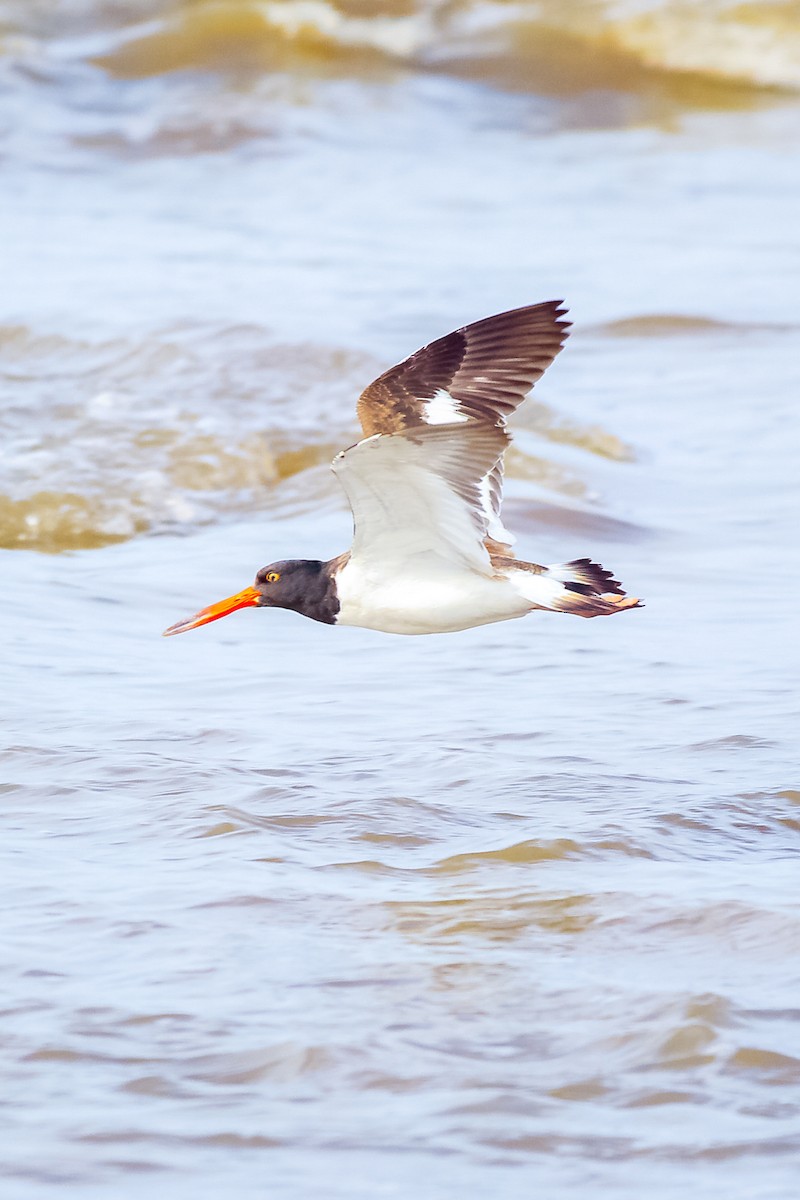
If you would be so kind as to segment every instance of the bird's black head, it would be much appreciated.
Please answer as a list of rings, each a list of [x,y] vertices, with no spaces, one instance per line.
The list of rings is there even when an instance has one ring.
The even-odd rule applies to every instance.
[[[255,589],[259,595],[257,607],[276,607],[293,610],[317,620],[330,622],[335,613],[327,615],[332,581],[324,563],[316,560],[286,560],[273,563],[258,571],[255,581]]]
[[[334,624],[339,607],[331,565],[317,560],[286,560],[271,564],[261,569],[256,576],[254,586],[200,611],[193,616],[175,624],[165,631],[165,637],[195,628],[245,607],[275,607],[293,610],[312,619],[329,624]]]

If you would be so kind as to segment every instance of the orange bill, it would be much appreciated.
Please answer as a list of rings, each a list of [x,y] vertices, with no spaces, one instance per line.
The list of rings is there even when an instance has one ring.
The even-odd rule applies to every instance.
[[[216,620],[244,607],[257,606],[261,597],[259,592],[253,587],[248,587],[239,593],[201,610],[192,616],[178,622],[165,630],[163,636],[170,636],[187,631]]]

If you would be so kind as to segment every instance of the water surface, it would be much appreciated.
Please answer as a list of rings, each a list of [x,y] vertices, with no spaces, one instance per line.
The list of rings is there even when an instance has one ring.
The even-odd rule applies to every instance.
[[[2,304],[0,314],[0,573],[4,603],[2,772],[4,1194],[24,1200],[58,1196],[283,1197],[624,1197],[785,1200],[796,1194],[800,1112],[797,619],[800,33],[793,4],[427,4],[11,2],[0,5]],[[259,565],[285,556],[330,557],[348,545],[350,518],[327,461],[356,436],[355,395],[376,373],[434,336],[494,311],[564,295],[575,333],[518,418],[505,510],[524,556],[547,563],[590,553],[648,605],[616,622],[534,618],[438,638],[405,639],[315,625],[286,612],[248,612],[165,643],[159,631],[185,613],[248,584]]]

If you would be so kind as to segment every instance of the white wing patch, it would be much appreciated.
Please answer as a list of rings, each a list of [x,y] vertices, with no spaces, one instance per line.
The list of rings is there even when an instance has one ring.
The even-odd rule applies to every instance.
[[[431,399],[425,402],[424,413],[424,419],[428,425],[441,425],[466,422],[470,419],[460,408],[456,400],[444,389],[439,388]]]

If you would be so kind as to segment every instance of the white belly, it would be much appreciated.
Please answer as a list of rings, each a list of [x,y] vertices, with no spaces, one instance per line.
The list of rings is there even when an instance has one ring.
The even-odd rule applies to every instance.
[[[340,603],[337,624],[364,627],[397,634],[418,635],[456,631],[523,616],[531,610],[532,604],[504,579],[486,577],[457,567],[426,570],[421,563],[419,572],[407,569],[389,577],[373,574],[351,558],[337,577],[337,589]]]

